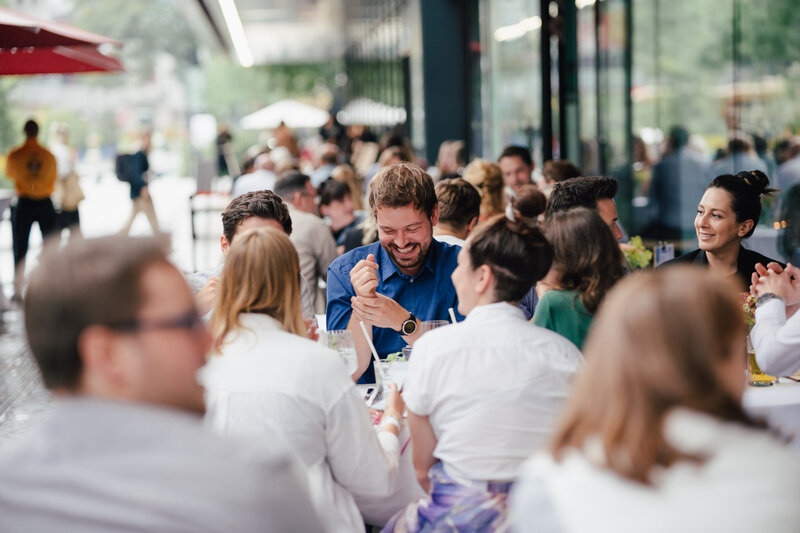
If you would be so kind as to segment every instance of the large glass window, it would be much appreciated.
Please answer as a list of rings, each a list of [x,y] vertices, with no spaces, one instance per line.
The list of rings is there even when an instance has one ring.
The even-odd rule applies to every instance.
[[[798,16],[794,0],[670,0],[634,0],[633,5],[633,104],[634,155],[637,183],[635,203],[639,228],[650,237],[681,240],[684,248],[696,247],[692,223],[696,207],[704,188],[716,175],[754,169],[765,171],[775,185],[778,166],[787,153],[779,150],[796,130],[799,121],[800,41],[796,29]],[[747,244],[772,257],[780,256],[776,246],[780,225],[774,201],[765,201],[760,228]]]
[[[530,147],[536,161],[537,167],[541,167],[541,98],[540,37],[541,21],[538,0],[499,0],[485,2],[482,6],[482,12],[486,19],[484,26],[484,40],[487,50],[482,67],[484,74],[486,108],[484,112],[484,157],[495,159],[505,145],[514,144]]]

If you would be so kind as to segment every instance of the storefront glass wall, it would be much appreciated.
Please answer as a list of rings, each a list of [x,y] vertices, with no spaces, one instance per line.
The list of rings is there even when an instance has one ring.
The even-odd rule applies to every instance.
[[[540,41],[541,18],[539,11],[539,0],[486,0],[481,6],[484,46],[484,57],[481,65],[484,80],[483,97],[487,103],[484,107],[483,122],[484,142],[483,157],[495,160],[505,145],[514,144],[530,147],[534,156],[537,168],[541,168],[541,80]]]
[[[695,209],[705,186],[718,174],[758,169],[766,172],[775,184],[777,165],[786,154],[776,153],[776,147],[795,132],[800,114],[797,101],[800,66],[800,42],[796,30],[796,3],[791,0],[708,0],[701,2],[689,0],[635,0],[633,4],[633,129],[636,136],[637,200],[638,221],[642,232],[653,237],[682,237],[686,248],[695,246],[692,223]],[[781,255],[776,244],[781,232],[773,227],[780,217],[774,209],[775,202],[767,200],[756,235],[749,242],[753,247],[772,257]],[[671,235],[664,223],[669,216],[664,210],[679,211],[682,227]],[[670,200],[660,193],[659,181],[666,175],[679,194]],[[686,140],[686,150],[676,146]],[[688,164],[689,156],[698,163]],[[680,159],[680,166],[670,163]]]

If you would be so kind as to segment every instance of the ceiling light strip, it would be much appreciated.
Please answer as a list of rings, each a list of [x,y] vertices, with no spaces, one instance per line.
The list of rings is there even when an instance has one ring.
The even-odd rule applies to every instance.
[[[244,29],[237,9],[234,0],[218,0],[239,62],[243,67],[251,67],[254,63],[253,57],[245,35]]]

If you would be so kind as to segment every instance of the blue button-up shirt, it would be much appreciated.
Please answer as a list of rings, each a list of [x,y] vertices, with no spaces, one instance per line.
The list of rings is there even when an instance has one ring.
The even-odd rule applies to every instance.
[[[355,294],[350,278],[350,270],[361,260],[371,254],[375,256],[378,267],[379,284],[376,291],[394,300],[421,321],[434,320],[449,320],[449,308],[453,308],[459,321],[464,319],[457,311],[457,295],[450,276],[457,266],[457,257],[460,247],[443,243],[433,239],[427,259],[423,267],[416,276],[408,276],[400,272],[379,242],[357,248],[337,258],[328,268],[326,328],[330,330],[346,329],[352,313],[351,299]],[[377,351],[381,356],[400,351],[406,344],[401,335],[392,329],[373,327],[373,341]]]

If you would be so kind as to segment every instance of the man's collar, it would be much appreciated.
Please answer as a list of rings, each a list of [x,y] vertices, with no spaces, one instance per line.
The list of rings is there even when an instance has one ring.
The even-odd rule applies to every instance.
[[[431,236],[431,242],[426,260],[420,272],[413,276],[409,276],[400,272],[396,265],[391,259],[388,253],[382,245],[378,242],[379,252],[378,262],[382,282],[387,281],[392,275],[396,274],[402,277],[412,279],[416,278],[426,269],[433,274],[435,274],[434,265],[434,256],[437,255],[437,249],[444,245]]]

